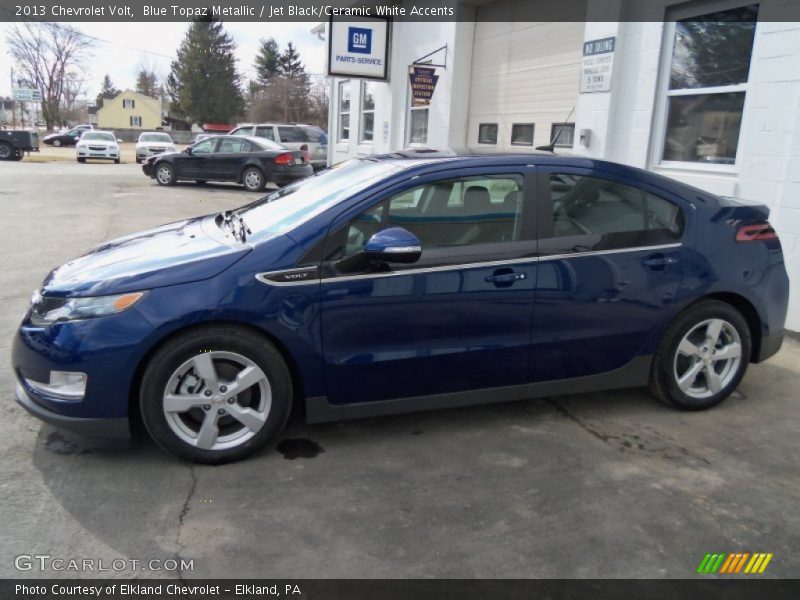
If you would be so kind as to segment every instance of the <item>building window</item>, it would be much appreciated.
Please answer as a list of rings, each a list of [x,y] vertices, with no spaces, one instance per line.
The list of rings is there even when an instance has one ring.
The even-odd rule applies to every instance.
[[[478,139],[478,144],[497,144],[498,130],[498,125],[495,123],[483,123],[479,124]]]
[[[670,161],[734,165],[735,161],[758,12],[758,5],[752,5],[675,21],[666,92],[662,160]]]
[[[429,107],[412,107],[410,108],[409,142],[415,144],[423,144],[427,143],[428,137],[428,131]]]
[[[574,142],[575,123],[554,123],[551,127],[551,138],[552,142],[555,147],[572,147]]]
[[[533,146],[534,130],[534,123],[528,124],[512,124],[511,141],[511,145]]]
[[[364,142],[371,143],[374,138],[375,106],[375,92],[376,84],[373,82],[361,82],[361,93],[360,104],[361,108],[360,129],[360,136],[359,141]]]
[[[135,108],[135,100],[133,99],[123,99],[123,108],[126,109],[131,109]]]
[[[133,127],[141,127],[142,125],[142,120],[140,116],[130,116],[130,126]]]
[[[342,142],[350,140],[350,108],[351,104],[350,93],[350,81],[343,81],[338,84],[339,111],[338,124],[338,141]]]

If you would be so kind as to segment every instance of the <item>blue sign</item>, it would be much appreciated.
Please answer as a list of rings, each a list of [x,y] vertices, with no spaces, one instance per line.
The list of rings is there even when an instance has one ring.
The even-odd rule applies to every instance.
[[[372,36],[372,30],[367,28],[349,27],[348,36],[348,52],[356,53],[371,54]]]

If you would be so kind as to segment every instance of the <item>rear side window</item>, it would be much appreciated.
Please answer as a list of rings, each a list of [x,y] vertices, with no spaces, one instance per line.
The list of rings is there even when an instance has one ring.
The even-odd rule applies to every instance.
[[[263,138],[274,141],[275,137],[274,134],[274,130],[272,126],[260,126],[255,128],[255,136]]]
[[[683,231],[683,214],[677,205],[654,194],[645,192],[640,188],[598,178],[571,174],[552,173],[548,176],[553,204],[553,237],[566,237],[588,235],[605,235],[638,232],[658,231],[675,240],[680,239]]]
[[[327,135],[322,131],[314,128],[308,127],[302,127],[300,131],[305,141],[313,143],[327,143]]]
[[[278,126],[278,134],[281,142],[298,143],[305,141],[302,133],[298,127],[286,126]]]

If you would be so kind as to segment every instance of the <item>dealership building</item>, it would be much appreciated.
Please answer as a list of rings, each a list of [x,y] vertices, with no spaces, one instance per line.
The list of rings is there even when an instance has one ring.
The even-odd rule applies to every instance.
[[[616,161],[657,172],[717,194],[767,203],[771,208],[771,221],[780,234],[791,281],[788,329],[800,331],[800,22],[786,21],[787,0],[629,2],[625,0],[477,0],[458,3],[456,20],[437,22],[386,21],[333,22],[325,25],[330,77],[329,158],[332,163],[355,157],[414,147],[476,152],[526,152],[554,142],[555,151]]]

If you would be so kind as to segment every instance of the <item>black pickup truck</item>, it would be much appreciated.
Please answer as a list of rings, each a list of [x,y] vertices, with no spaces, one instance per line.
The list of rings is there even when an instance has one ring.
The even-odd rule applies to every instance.
[[[25,151],[39,151],[39,138],[38,133],[26,131],[22,131],[0,130],[0,161],[5,160],[11,160],[18,161],[22,159]]]

